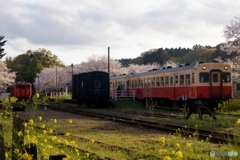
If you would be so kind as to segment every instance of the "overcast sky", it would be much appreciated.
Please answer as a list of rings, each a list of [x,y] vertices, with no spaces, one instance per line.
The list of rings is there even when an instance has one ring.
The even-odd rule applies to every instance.
[[[231,21],[240,16],[240,0],[0,0],[0,35],[5,36],[6,44],[4,48],[7,55],[4,57],[15,57],[26,52],[28,50],[36,50],[39,48],[44,48],[50,51],[63,61],[65,65],[76,64],[86,61],[88,56],[95,55],[108,55],[108,47],[110,47],[110,56],[115,59],[128,58],[136,58],[143,52],[147,51],[154,48],[191,48],[195,44],[215,46],[220,43],[224,42],[223,32],[224,26],[229,25]]]

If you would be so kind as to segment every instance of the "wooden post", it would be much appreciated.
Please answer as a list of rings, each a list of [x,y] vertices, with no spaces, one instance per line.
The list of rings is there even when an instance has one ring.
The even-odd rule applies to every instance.
[[[15,149],[18,149],[19,151],[19,153],[23,153],[24,149],[25,149],[24,144],[24,125],[23,127],[24,120],[20,118],[14,118],[13,121],[12,139],[12,160],[17,160],[19,159],[15,153]]]
[[[1,160],[5,160],[6,159],[5,156],[5,152],[4,137],[4,131],[3,133],[2,123],[0,123],[0,158]]]

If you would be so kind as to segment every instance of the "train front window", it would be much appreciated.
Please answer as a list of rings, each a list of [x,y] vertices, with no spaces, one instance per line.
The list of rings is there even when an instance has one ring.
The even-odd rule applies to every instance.
[[[222,75],[222,81],[226,83],[229,82],[231,82],[231,77],[229,72],[224,72]]]
[[[101,81],[94,81],[94,88],[101,88]]]
[[[214,82],[218,82],[218,74],[212,74],[212,81]]]
[[[202,84],[203,83],[209,82],[209,73],[207,72],[200,72],[199,75],[199,80]]]

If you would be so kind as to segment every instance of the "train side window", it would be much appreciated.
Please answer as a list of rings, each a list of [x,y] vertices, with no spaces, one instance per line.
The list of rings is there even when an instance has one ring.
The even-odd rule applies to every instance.
[[[161,86],[164,86],[164,77],[161,77]]]
[[[156,86],[159,87],[160,85],[160,78],[158,76],[156,79]]]
[[[148,84],[148,87],[151,87],[151,79],[148,79],[148,83],[147,81]]]
[[[213,83],[214,82],[218,82],[218,74],[212,74]]]
[[[192,73],[192,84],[196,83],[195,82],[195,76],[194,75],[196,74]]]
[[[167,75],[165,78],[165,86],[168,86],[169,84],[169,77]]]
[[[207,72],[200,72],[199,75],[199,80],[202,84],[203,83],[209,82],[209,73]]]
[[[228,72],[223,72],[222,77],[223,82],[228,83],[226,82],[231,82],[231,74]]]
[[[141,86],[143,89],[144,84],[144,80],[141,80]]]
[[[152,86],[155,87],[155,78],[152,78]]]
[[[186,74],[185,77],[186,83],[184,84],[189,85],[190,85],[190,74]]]
[[[184,85],[184,75],[180,75],[180,85]]]
[[[134,80],[135,87],[139,86],[138,85],[137,82],[137,78],[136,80]]]
[[[178,75],[175,75],[175,84],[178,84]]]
[[[170,86],[173,86],[173,77],[170,77]]]

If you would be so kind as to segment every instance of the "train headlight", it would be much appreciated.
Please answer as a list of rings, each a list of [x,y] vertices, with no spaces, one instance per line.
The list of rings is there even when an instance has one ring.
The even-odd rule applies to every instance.
[[[202,69],[205,70],[206,68],[206,66],[203,66]]]
[[[228,66],[225,66],[224,69],[227,70],[228,68]]]

